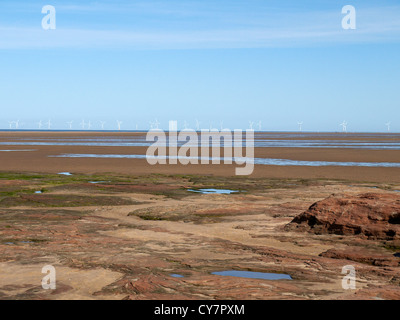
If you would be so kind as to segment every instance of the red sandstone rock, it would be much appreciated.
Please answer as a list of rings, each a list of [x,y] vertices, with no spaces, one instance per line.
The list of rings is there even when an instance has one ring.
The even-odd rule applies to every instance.
[[[351,247],[346,250],[331,249],[327,251],[320,254],[321,257],[336,259],[340,259],[354,261],[368,264],[376,266],[391,267],[396,267],[400,265],[400,259],[394,256],[389,254],[385,255],[363,249]]]
[[[306,211],[296,217],[286,226],[286,230],[305,230],[313,232],[317,234],[330,233],[344,235],[363,235],[373,239],[393,240],[400,239],[400,196],[389,193],[368,193],[355,196],[343,196],[339,197],[334,195],[315,203]]]

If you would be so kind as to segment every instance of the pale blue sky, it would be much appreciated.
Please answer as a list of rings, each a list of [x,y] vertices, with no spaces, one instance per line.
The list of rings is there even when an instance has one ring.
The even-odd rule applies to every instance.
[[[116,120],[123,120],[122,129],[147,129],[155,117],[165,129],[169,120],[187,121],[190,127],[195,128],[195,118],[200,121],[202,127],[208,128],[210,122],[219,129],[221,120],[227,128],[248,128],[250,121],[262,121],[262,129],[270,131],[298,130],[297,121],[303,121],[303,130],[316,131],[340,131],[339,122],[348,121],[348,131],[386,131],[386,121],[391,121],[391,131],[400,131],[400,2],[391,0],[309,1],[287,0],[259,0],[121,1],[26,1],[0,1],[0,103],[1,107],[0,128],[8,128],[8,120],[20,120],[25,129],[36,127],[36,122],[51,119],[55,129],[67,129],[66,121],[73,120],[73,129],[79,129],[79,122],[92,120],[93,128],[99,127],[98,120],[105,120],[107,129],[116,129]],[[341,25],[343,5],[354,5],[357,11],[357,30],[343,30]],[[49,4],[56,8],[57,30],[42,30],[42,7]]]

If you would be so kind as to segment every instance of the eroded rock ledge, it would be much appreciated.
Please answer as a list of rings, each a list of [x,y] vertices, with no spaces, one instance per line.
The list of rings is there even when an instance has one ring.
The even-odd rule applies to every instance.
[[[285,226],[285,230],[309,231],[318,234],[323,234],[327,233],[343,235],[358,235],[368,237],[369,239],[388,240],[396,240],[400,239],[400,196],[392,193],[366,193],[355,196],[345,195],[338,196],[333,195],[310,206],[309,209],[294,218],[289,224]]]

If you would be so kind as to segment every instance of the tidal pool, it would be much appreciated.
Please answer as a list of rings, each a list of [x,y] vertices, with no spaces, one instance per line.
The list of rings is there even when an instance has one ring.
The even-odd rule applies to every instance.
[[[192,189],[188,189],[188,191],[200,193],[205,194],[228,194],[235,193],[240,192],[236,190],[222,189],[197,189],[199,190]]]
[[[259,272],[246,271],[228,270],[229,271],[212,272],[213,275],[228,276],[256,279],[271,280],[292,280],[291,276],[286,274],[269,273]]]
[[[61,172],[57,174],[62,175],[70,176],[73,174],[69,172]]]
[[[31,149],[22,149],[20,150],[0,150],[0,152],[24,152],[35,151],[37,150]]]

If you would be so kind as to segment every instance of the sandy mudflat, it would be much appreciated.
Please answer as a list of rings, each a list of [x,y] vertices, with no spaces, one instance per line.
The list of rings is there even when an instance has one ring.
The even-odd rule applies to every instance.
[[[0,154],[0,299],[174,299],[400,299],[399,273],[400,265],[400,241],[391,239],[371,239],[355,235],[315,234],[286,229],[287,224],[316,202],[335,194],[358,195],[364,193],[384,193],[399,202],[400,168],[276,166],[257,165],[252,176],[235,177],[233,165],[149,165],[144,159],[68,158],[50,157],[65,154],[145,154],[147,147],[12,145],[2,144]],[[344,148],[256,148],[256,157],[310,161],[400,162],[400,150],[360,150]],[[47,141],[52,139],[111,138],[144,135],[139,133],[51,132],[1,132],[0,142]],[[215,271],[239,270],[290,275],[291,280],[264,280],[215,275]],[[342,267],[350,264],[357,270],[357,288],[349,290],[342,287]],[[42,289],[42,268],[51,264],[57,272],[56,290]],[[229,189],[240,192],[229,194],[202,194],[192,189]],[[368,142],[367,137],[359,136],[350,138]],[[73,175],[54,175],[70,171]],[[398,141],[396,137],[383,138]]]
[[[48,157],[67,153],[90,154],[145,154],[148,147],[129,147],[73,146],[14,145],[1,145],[0,149],[15,150],[25,150],[29,149],[34,151],[0,152],[1,171],[26,172],[38,172],[55,173],[59,172],[94,173],[147,174],[151,173],[174,174],[210,174],[224,176],[230,176],[235,174],[236,165],[158,165],[152,166],[142,159],[124,159],[64,158]],[[381,182],[400,182],[400,168],[343,167],[339,166],[318,167],[298,166],[280,166],[256,165],[252,177],[279,178],[312,178],[345,179],[358,181]],[[368,162],[400,162],[400,150],[375,150],[340,148],[277,148],[256,148],[254,157],[308,161]],[[19,142],[28,141],[33,142],[39,139],[54,139],[58,138],[67,139],[106,137],[107,138],[144,136],[144,133],[120,132],[10,132],[0,132],[0,142]],[[347,135],[339,136],[342,141],[355,140],[366,142],[375,141],[378,136],[381,141],[400,142],[400,135],[377,134],[371,137],[367,135]],[[316,134],[303,134],[302,140],[315,139]],[[260,139],[267,139],[276,134],[263,134]],[[320,139],[325,140],[329,138],[329,134],[323,134]],[[287,140],[294,139],[291,134],[287,133]],[[337,134],[332,134],[332,140],[338,140]]]

